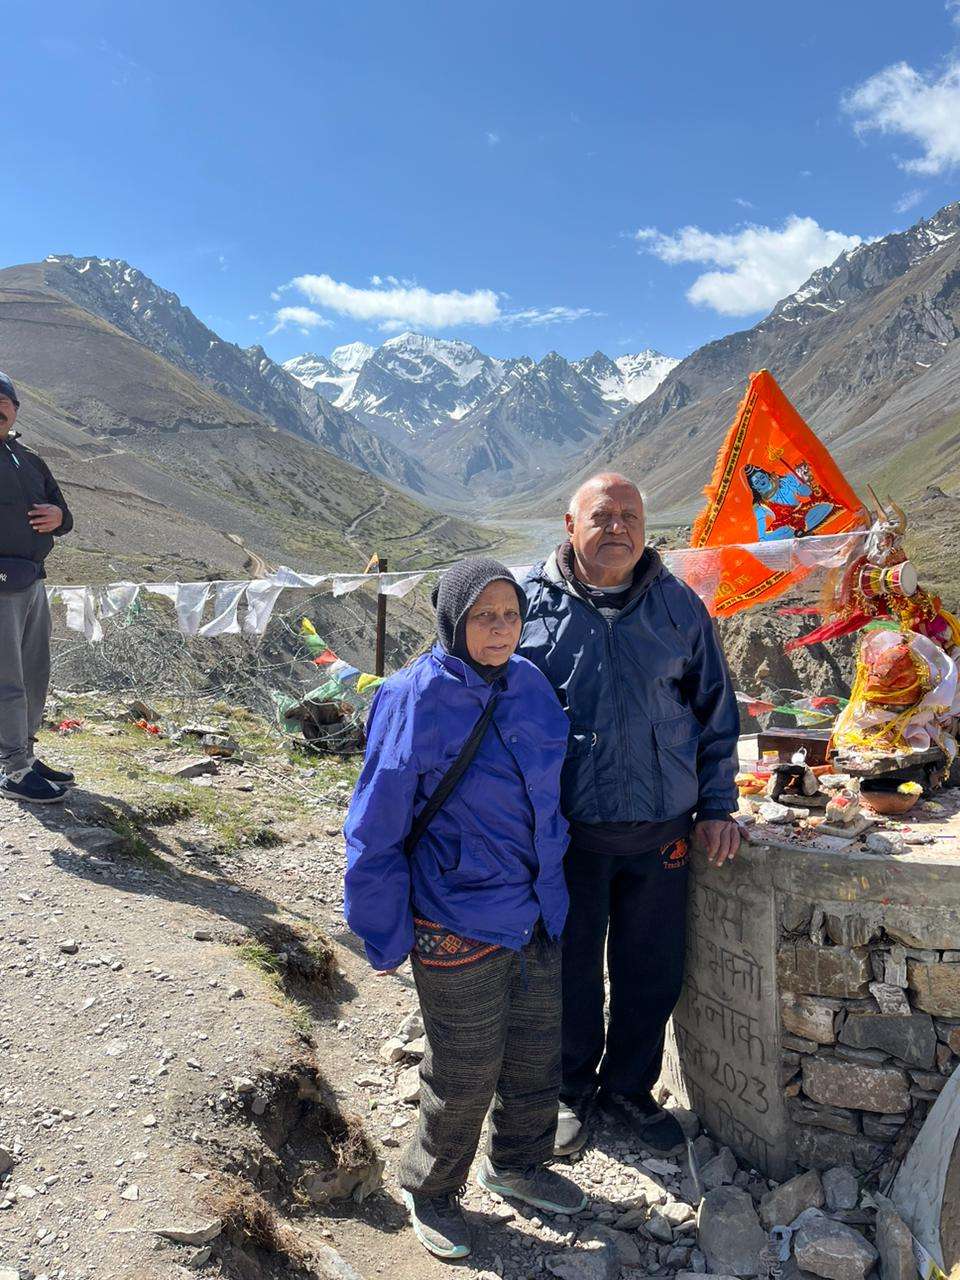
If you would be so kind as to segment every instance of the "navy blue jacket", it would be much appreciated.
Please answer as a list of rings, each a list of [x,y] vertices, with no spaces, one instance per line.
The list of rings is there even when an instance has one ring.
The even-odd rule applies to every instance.
[[[506,674],[491,687],[469,665],[437,648],[385,681],[375,696],[368,723],[365,762],[346,818],[345,914],[350,927],[363,939],[370,962],[378,969],[393,969],[405,959],[413,946],[413,912],[466,937],[518,950],[529,941],[539,917],[551,937],[560,936],[569,904],[561,866],[569,831],[560,811],[560,775],[566,751],[568,723],[551,688],[539,671],[522,657],[511,657]],[[482,744],[462,779],[408,858],[403,845],[416,816],[460,751],[491,696],[500,696]]]
[[[570,743],[562,780],[562,809],[569,820],[588,824],[663,821],[696,811],[699,819],[727,817],[738,808],[735,780],[739,716],[734,691],[711,619],[696,593],[666,570],[656,552],[648,548],[648,569],[636,594],[610,622],[566,581],[554,555],[546,562],[533,566],[522,585],[529,604],[519,650],[549,678],[571,722]]]

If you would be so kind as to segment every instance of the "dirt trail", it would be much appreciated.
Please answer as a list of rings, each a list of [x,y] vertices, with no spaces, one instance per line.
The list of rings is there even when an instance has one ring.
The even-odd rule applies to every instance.
[[[165,786],[149,782],[158,763],[185,753],[148,741],[115,777],[140,778],[151,823],[91,771],[91,740],[78,737],[44,744],[55,758],[74,760],[86,771],[89,789],[77,788],[64,808],[28,811],[0,801],[0,1171],[5,1148],[16,1163],[0,1184],[0,1263],[36,1280],[182,1280],[198,1274],[234,1280],[374,1280],[440,1280],[450,1269],[421,1251],[408,1227],[395,1176],[396,1159],[416,1120],[416,1105],[401,1101],[397,1079],[416,1057],[388,1064],[380,1049],[417,1005],[408,967],[391,979],[376,978],[342,921],[342,819],[350,788],[342,765],[297,772],[280,753],[251,764],[223,761],[218,775],[180,783],[181,795],[203,801],[202,820],[164,802]],[[474,1256],[457,1270],[464,1280],[529,1280],[573,1240],[583,1222],[546,1221],[505,1207],[471,1185],[464,1204],[479,1232]],[[611,1133],[601,1133],[595,1148],[569,1171],[592,1196],[586,1221],[615,1222],[651,1184],[638,1152]],[[350,1114],[360,1116],[370,1151],[386,1163],[382,1187],[361,1202],[348,1198],[307,1207],[302,1196],[303,1176],[332,1169],[330,1152],[342,1148]],[[194,1228],[223,1217],[224,1229],[210,1244],[175,1244],[155,1234],[163,1226]],[[319,982],[311,956],[330,957],[315,940],[328,938],[338,976]],[[258,1204],[272,1222],[268,1249],[249,1223]],[[238,813],[233,840],[214,839],[218,814]],[[287,795],[286,818],[263,828],[279,788]],[[689,1241],[675,1259],[681,1270],[690,1258]]]

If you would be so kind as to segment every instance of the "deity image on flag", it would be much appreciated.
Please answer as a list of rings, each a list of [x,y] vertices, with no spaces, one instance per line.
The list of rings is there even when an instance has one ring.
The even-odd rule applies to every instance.
[[[838,509],[815,479],[809,463],[802,462],[788,473],[779,473],[751,464],[744,465],[742,473],[751,494],[756,522],[758,540],[799,537],[814,533]]]
[[[696,550],[716,549],[716,556],[704,557],[696,570],[703,582],[695,583],[713,615],[728,616],[775,598],[800,581],[810,569],[789,549],[803,538],[845,534],[870,524],[865,508],[829,453],[784,394],[769,370],[763,370],[750,376],[750,382],[718,454],[713,476],[705,491],[707,506],[693,525],[691,547]]]

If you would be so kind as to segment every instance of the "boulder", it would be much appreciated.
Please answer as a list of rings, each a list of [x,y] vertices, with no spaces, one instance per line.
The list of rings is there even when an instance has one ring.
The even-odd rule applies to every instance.
[[[876,1222],[876,1243],[880,1258],[880,1280],[915,1280],[917,1269],[911,1233],[904,1221],[892,1207],[882,1207],[878,1210]]]
[[[759,1256],[766,1242],[766,1236],[762,1229],[751,1196],[745,1191],[729,1185],[708,1191],[700,1205],[697,1221],[700,1247],[705,1255],[710,1273],[747,1277],[757,1276]]]
[[[860,1188],[857,1171],[852,1166],[842,1165],[833,1167],[824,1171],[821,1178],[824,1192],[826,1209],[831,1212],[855,1209],[859,1201]]]
[[[760,1202],[760,1217],[762,1224],[767,1231],[778,1225],[788,1226],[807,1208],[822,1208],[824,1201],[824,1191],[819,1174],[812,1170],[796,1176],[767,1194]]]
[[[880,1050],[914,1066],[929,1069],[935,1065],[937,1036],[930,1013],[916,1013],[908,1016],[854,1012],[846,1018],[839,1037],[840,1043],[854,1048]]]
[[[863,1065],[824,1058],[808,1057],[803,1066],[803,1088],[806,1095],[814,1101],[830,1106],[887,1113],[905,1111],[910,1107],[909,1080],[905,1072],[896,1067]]]
[[[397,1093],[400,1101],[413,1104],[419,1100],[420,1092],[420,1075],[418,1066],[411,1066],[400,1073],[397,1082]]]
[[[806,1221],[794,1238],[794,1250],[797,1263],[804,1270],[830,1280],[864,1280],[878,1259],[877,1250],[855,1229],[825,1217]]]

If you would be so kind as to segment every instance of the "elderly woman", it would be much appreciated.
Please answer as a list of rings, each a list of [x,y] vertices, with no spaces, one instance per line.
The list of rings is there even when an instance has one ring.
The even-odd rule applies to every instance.
[[[525,611],[525,600],[508,569],[491,559],[473,559],[448,569],[435,592],[438,645],[380,686],[370,712],[366,758],[347,818],[346,916],[377,972],[390,973],[410,955],[426,1033],[418,1130],[403,1156],[399,1176],[416,1235],[428,1250],[442,1258],[461,1258],[470,1252],[470,1233],[459,1204],[491,1100],[490,1146],[477,1175],[481,1187],[548,1212],[575,1214],[587,1203],[579,1188],[544,1166],[553,1153],[560,1065],[560,937],[568,904],[562,868],[568,829],[559,809],[560,776],[569,725],[548,682],[532,664],[515,654]]]

